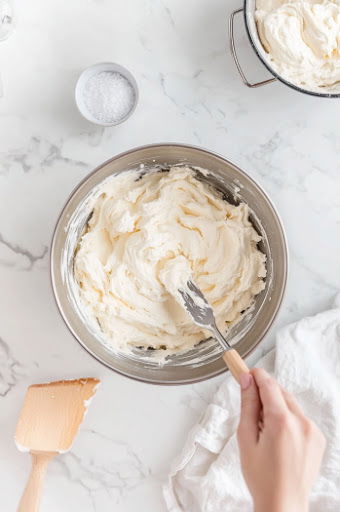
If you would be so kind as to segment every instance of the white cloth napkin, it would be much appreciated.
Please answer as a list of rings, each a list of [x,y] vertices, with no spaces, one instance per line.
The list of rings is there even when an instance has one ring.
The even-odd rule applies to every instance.
[[[306,413],[321,428],[327,439],[327,446],[319,478],[313,488],[310,503],[310,512],[334,512],[340,510],[340,294],[336,299],[333,309],[299,321],[283,329],[277,334],[276,349],[265,356],[257,366],[263,367],[275,376],[281,385],[294,394]],[[250,512],[252,508],[251,500],[241,473],[237,442],[235,434],[239,417],[240,398],[238,386],[231,378],[227,378],[220,387],[200,422],[191,431],[182,452],[172,466],[168,481],[163,490],[169,512]]]

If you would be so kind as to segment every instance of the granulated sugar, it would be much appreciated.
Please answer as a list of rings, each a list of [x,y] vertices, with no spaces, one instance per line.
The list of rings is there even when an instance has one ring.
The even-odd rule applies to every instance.
[[[135,93],[133,88],[129,81],[122,75],[118,72],[110,71],[102,71],[90,77],[84,87],[84,101],[86,106],[89,111],[99,122],[106,123],[116,123],[120,121],[130,112],[134,105],[135,101]]]

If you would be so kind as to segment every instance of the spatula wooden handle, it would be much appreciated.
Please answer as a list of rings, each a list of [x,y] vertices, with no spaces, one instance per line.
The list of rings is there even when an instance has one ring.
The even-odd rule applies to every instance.
[[[230,371],[234,378],[240,383],[240,377],[242,373],[248,373],[249,370],[246,364],[239,354],[235,349],[227,350],[223,355],[223,359]]]
[[[38,512],[39,508],[42,488],[42,486],[48,463],[56,454],[55,452],[32,452],[32,469],[25,489],[16,512]]]

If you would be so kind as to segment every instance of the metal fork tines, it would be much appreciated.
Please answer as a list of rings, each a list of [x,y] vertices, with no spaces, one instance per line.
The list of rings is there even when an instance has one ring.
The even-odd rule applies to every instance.
[[[216,339],[222,346],[224,350],[228,350],[232,348],[217,327],[213,310],[207,301],[200,289],[190,280],[186,284],[186,288],[178,290],[184,300],[184,305],[194,322],[198,325],[211,331]]]

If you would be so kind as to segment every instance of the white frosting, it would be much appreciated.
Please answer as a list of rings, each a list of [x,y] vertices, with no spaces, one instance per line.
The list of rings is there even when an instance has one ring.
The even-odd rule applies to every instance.
[[[338,92],[340,88],[340,29],[340,0],[257,0],[255,14],[259,36],[266,51],[270,63],[280,76],[303,88],[320,92]]]
[[[196,282],[214,309],[220,329],[225,330],[227,324],[238,322],[241,312],[252,305],[254,296],[264,288],[265,256],[257,247],[260,237],[248,219],[248,207],[244,204],[234,206],[223,200],[219,193],[196,178],[193,169],[173,166],[169,172],[149,172],[137,181],[135,172],[126,172],[112,178],[103,183],[95,203],[87,231],[81,238],[75,258],[75,276],[79,286],[80,296],[87,315],[92,319],[96,318],[107,341],[115,349],[128,350],[135,346],[165,348],[172,352],[190,348],[206,337],[204,331],[193,323],[188,314],[178,302],[177,289],[190,278]]]
[[[26,453],[30,451],[30,448],[21,444],[15,439],[15,443],[17,448],[20,452]]]

